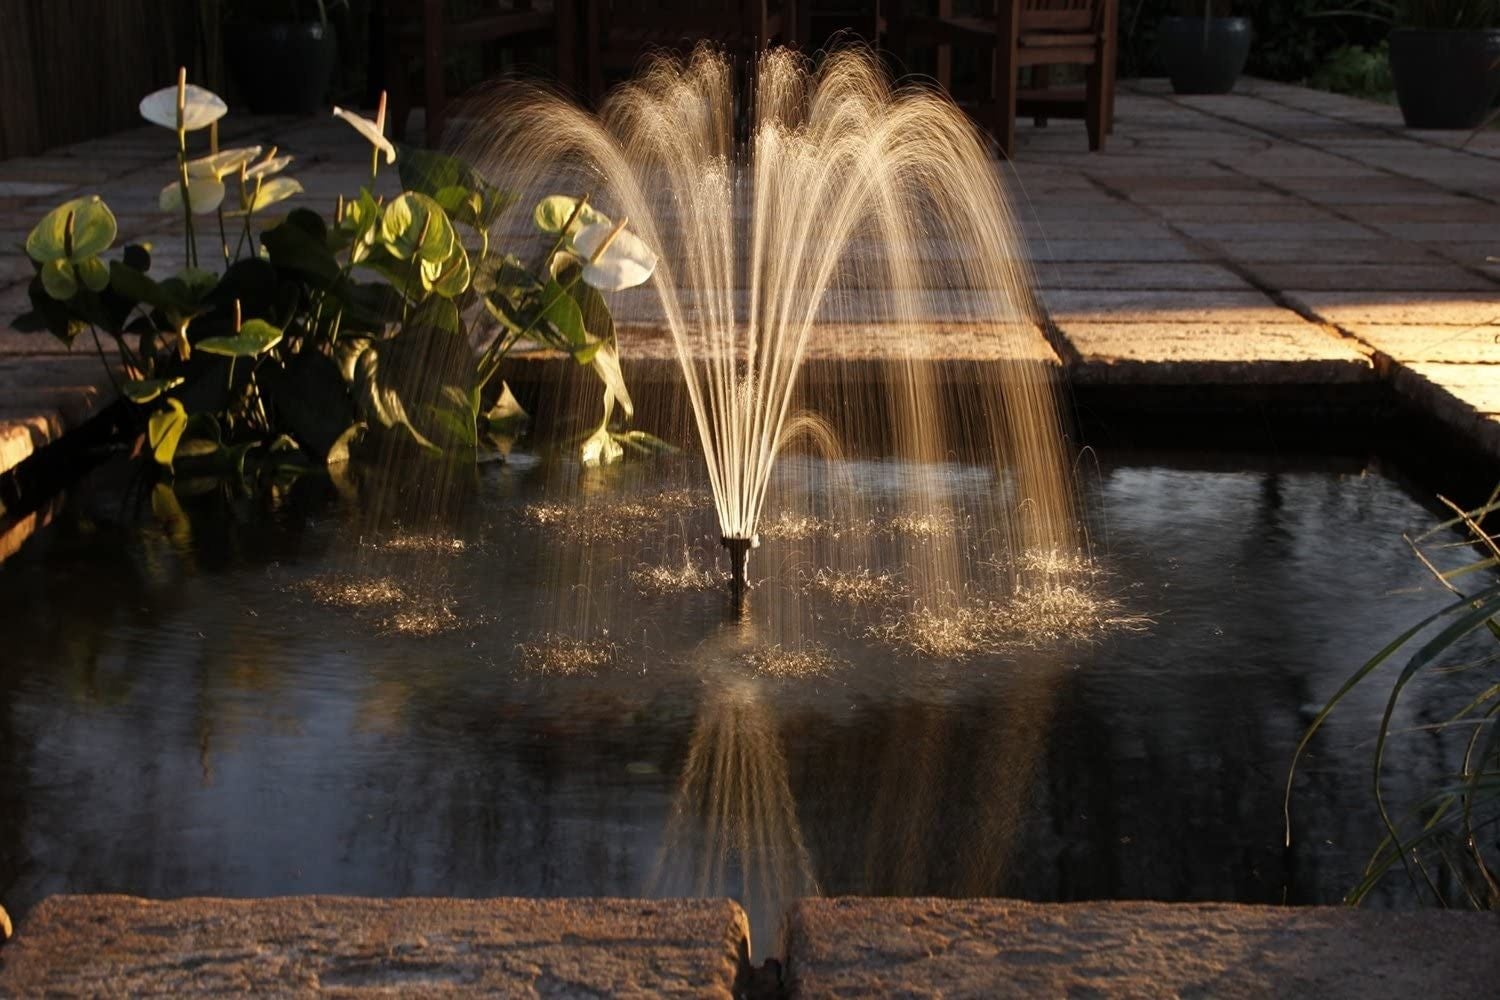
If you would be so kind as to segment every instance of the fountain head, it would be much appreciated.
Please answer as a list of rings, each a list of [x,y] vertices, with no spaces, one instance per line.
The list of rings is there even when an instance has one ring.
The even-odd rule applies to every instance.
[[[749,552],[760,545],[758,534],[747,537],[721,536],[721,543],[729,553],[731,566],[731,592],[737,602],[742,599],[748,587],[747,577]]]

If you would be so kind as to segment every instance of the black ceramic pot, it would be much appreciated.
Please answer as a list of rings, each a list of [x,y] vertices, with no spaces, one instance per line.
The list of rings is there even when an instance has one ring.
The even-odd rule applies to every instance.
[[[226,60],[241,100],[254,114],[305,114],[323,110],[337,60],[337,38],[332,26],[318,22],[304,23],[275,23],[227,26],[224,39]]]
[[[1251,21],[1243,17],[1209,17],[1174,17],[1163,18],[1158,27],[1157,40],[1159,56],[1178,94],[1216,94],[1229,92],[1243,70],[1248,57],[1251,39]]]
[[[1450,30],[1396,29],[1389,39],[1390,63],[1400,107],[1407,127],[1431,129],[1472,129],[1481,125],[1491,110],[1500,91],[1500,30]]]

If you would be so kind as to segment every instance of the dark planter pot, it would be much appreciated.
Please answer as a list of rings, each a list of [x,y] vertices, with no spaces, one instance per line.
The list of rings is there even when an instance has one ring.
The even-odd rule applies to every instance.
[[[313,23],[280,23],[227,26],[224,39],[226,60],[240,97],[253,114],[306,114],[323,110],[337,61],[337,40],[332,25]]]
[[[1243,17],[1216,17],[1208,19],[1205,33],[1205,19],[1200,17],[1174,17],[1163,18],[1158,27],[1157,40],[1159,56],[1178,94],[1219,94],[1229,92],[1243,70],[1249,53],[1251,38],[1251,21]]]
[[[1396,29],[1389,39],[1390,63],[1400,107],[1407,127],[1430,129],[1473,129],[1481,125],[1490,113],[1500,89],[1500,30],[1444,30]]]

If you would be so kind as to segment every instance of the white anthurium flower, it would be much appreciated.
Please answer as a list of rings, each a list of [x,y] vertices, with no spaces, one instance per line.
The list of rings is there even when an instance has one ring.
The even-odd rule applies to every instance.
[[[332,114],[346,121],[368,141],[385,155],[387,165],[396,161],[396,151],[389,139],[384,136],[381,125],[354,112],[335,107]]]
[[[230,149],[189,161],[186,166],[190,177],[210,177],[221,180],[225,177],[238,172],[241,166],[251,163],[261,152],[261,146],[251,146]]]
[[[207,127],[227,113],[227,105],[219,96],[203,87],[187,84],[184,89],[184,98],[182,126],[187,131],[193,131]],[[178,86],[172,86],[156,91],[142,99],[139,106],[140,112],[145,119],[155,124],[174,130],[178,129]]]
[[[226,187],[218,178],[211,175],[195,175],[190,173],[188,177],[188,193],[191,203],[191,209],[194,214],[203,214],[213,212],[219,208],[225,197]],[[180,212],[183,204],[181,183],[174,180],[162,189],[159,196],[159,208],[165,212]]]
[[[246,174],[247,179],[252,180],[278,174],[292,162],[294,156],[288,155],[279,156],[269,155],[264,159],[247,167]]]
[[[582,278],[588,285],[603,291],[617,291],[639,286],[651,277],[657,263],[657,256],[637,237],[624,228],[628,220],[623,220],[617,225],[598,223],[585,226],[577,232],[572,241],[574,248],[584,260]]]
[[[248,191],[249,203],[242,202],[239,211],[233,214],[243,214],[247,211],[253,214],[304,191],[301,184],[294,179],[286,177],[273,177],[256,185],[251,185]]]

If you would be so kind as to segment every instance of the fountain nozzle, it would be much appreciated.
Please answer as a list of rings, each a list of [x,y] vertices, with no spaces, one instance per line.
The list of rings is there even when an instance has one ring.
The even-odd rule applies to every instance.
[[[747,576],[749,552],[760,545],[758,534],[747,538],[726,536],[721,537],[721,543],[729,553],[731,566],[731,593],[736,601],[741,600],[748,586]]]

